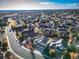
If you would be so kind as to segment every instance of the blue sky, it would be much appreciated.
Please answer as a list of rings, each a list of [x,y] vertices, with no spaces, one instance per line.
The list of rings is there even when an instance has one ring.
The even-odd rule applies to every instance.
[[[51,2],[63,4],[72,3],[79,3],[79,0],[48,0]]]
[[[27,10],[34,9],[79,9],[79,0],[0,0],[0,10],[4,10],[8,9],[13,10],[21,10],[19,9],[24,10],[29,9]]]

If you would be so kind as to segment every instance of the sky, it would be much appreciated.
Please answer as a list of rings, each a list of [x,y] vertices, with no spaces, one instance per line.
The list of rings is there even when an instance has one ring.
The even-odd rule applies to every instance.
[[[47,9],[79,9],[79,0],[0,0],[0,10],[34,10]]]

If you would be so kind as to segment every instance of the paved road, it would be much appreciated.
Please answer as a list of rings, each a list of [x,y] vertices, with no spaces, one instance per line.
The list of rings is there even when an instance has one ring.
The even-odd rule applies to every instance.
[[[43,57],[34,53],[34,54],[26,50],[21,47],[20,46],[18,42],[16,42],[16,38],[14,36],[14,32],[12,30],[10,33],[10,27],[9,25],[6,29],[7,33],[6,33],[9,39],[8,39],[10,43],[10,45],[13,51],[18,55],[25,59],[45,59]]]

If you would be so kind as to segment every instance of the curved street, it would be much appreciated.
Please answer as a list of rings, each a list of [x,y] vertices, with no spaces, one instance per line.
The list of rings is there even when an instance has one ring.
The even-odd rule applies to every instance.
[[[26,50],[21,47],[20,46],[18,42],[16,42],[16,37],[15,39],[14,32],[12,31],[10,31],[10,26],[8,26],[5,31],[6,31],[6,34],[8,37],[9,42],[7,42],[11,45],[10,46],[14,53],[15,53],[24,59],[44,59],[44,57],[38,54],[34,53],[32,53]],[[20,57],[20,59],[21,59],[21,58]]]

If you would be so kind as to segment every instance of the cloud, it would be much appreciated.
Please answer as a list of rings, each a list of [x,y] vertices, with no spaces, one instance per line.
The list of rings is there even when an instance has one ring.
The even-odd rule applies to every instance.
[[[69,4],[66,4],[67,7],[73,9],[79,9],[79,3],[73,3]]]
[[[70,3],[72,4],[67,4],[67,6],[79,6],[79,3]]]
[[[38,9],[56,9],[60,7],[53,5],[43,5],[39,3],[28,3],[26,4],[18,4],[5,6],[0,7],[2,9],[8,9],[17,10],[21,10],[19,9],[23,10],[27,10]]]
[[[0,9],[8,9],[6,10],[10,9],[15,10],[13,9],[17,10],[21,10],[19,9],[24,10],[30,9],[28,10],[35,9],[58,9],[62,7],[57,6],[53,3],[49,2],[37,2],[39,1],[35,2],[34,1],[36,0],[32,1],[34,0],[30,1],[32,0],[15,0],[11,1],[11,0],[10,1],[5,3],[5,5],[3,2],[2,7],[0,4]]]
[[[40,2],[40,4],[45,5],[54,5],[56,3],[48,2]]]

